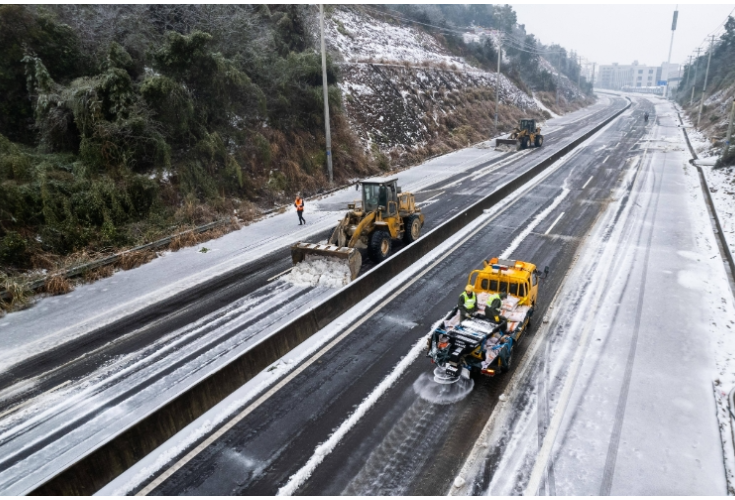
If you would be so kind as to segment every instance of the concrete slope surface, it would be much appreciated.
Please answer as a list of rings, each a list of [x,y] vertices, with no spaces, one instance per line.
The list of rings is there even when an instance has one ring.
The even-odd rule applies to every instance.
[[[537,343],[548,305],[559,290],[580,246],[584,243],[602,213],[617,200],[629,200],[637,184],[630,181],[639,174],[639,161],[650,130],[643,125],[642,112],[655,110],[650,102],[644,99],[521,190],[443,244],[288,356],[273,366],[276,376],[264,372],[103,489],[100,493],[187,494],[443,494],[450,491],[491,416],[498,408],[499,396],[508,390],[514,401],[531,401],[532,392],[514,392],[513,375],[477,379],[473,392],[456,404],[437,405],[420,398],[416,392],[433,366],[423,357],[424,340],[435,322],[453,307],[469,272],[489,256],[510,253],[510,257],[551,266],[552,272],[540,291],[539,307],[530,336],[520,343],[514,357],[519,361]],[[495,463],[500,456],[497,452],[486,460]]]
[[[25,493],[207,376],[289,321],[294,311],[304,310],[334,293],[334,289],[297,287],[274,278],[289,267],[288,243],[304,236],[292,232],[297,219],[293,213],[276,216],[212,242],[213,251],[201,254],[194,248],[171,254],[143,267],[82,288],[67,296],[42,301],[37,308],[4,318],[7,347],[4,372],[0,376],[0,395],[3,405],[0,415],[0,490],[9,493]],[[532,167],[628,103],[616,98],[549,124],[545,148],[510,154],[476,146],[438,159],[398,175],[405,189],[417,191],[427,218],[427,230],[450,218],[477,199]],[[354,196],[353,190],[344,190],[320,201],[324,221],[313,230],[312,237],[321,237],[342,212],[344,204]],[[262,239],[262,235],[272,230],[277,239]],[[281,249],[270,251],[275,240]],[[135,312],[147,305],[146,314]],[[243,245],[252,247],[252,252],[243,251]],[[121,302],[109,299],[117,293]]]

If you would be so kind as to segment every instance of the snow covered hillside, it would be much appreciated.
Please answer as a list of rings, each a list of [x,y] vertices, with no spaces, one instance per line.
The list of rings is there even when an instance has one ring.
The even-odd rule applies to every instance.
[[[341,68],[341,84],[348,118],[368,151],[380,158],[383,154],[386,169],[389,156],[391,165],[408,165],[427,157],[461,147],[496,134],[494,127],[496,73],[482,71],[472,67],[462,58],[451,55],[436,38],[418,29],[390,23],[390,18],[380,19],[372,16],[372,11],[339,7],[332,12],[330,22],[325,23],[330,52]],[[499,131],[509,131],[522,116],[543,119],[550,116],[536,101],[501,73],[499,84]]]

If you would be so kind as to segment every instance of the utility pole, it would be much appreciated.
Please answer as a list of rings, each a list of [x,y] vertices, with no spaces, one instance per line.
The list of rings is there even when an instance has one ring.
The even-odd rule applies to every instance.
[[[686,72],[686,78],[684,88],[688,85],[688,82],[692,68],[691,66],[692,62],[692,57],[694,57],[690,55],[689,57],[689,61],[687,65],[689,69]]]
[[[735,119],[735,97],[733,101],[730,115],[728,129],[725,144],[722,151],[721,160],[724,161],[727,157],[729,152],[732,135],[733,126],[733,122]]]
[[[559,64],[557,68],[557,82],[555,98],[555,104],[558,110],[559,101],[558,98],[559,97],[560,77],[561,58],[561,54],[559,51],[558,56],[558,64]]]
[[[666,76],[666,85],[664,91],[664,98],[668,98],[669,80],[669,75],[671,56],[673,45],[674,36],[676,28],[678,16],[678,4],[675,11],[674,10],[672,25],[672,32],[668,57],[667,61]]]
[[[581,73],[582,65],[581,67],[582,61],[581,55],[580,57],[578,54],[578,62],[579,60],[578,67],[578,80],[577,84],[578,90],[581,94],[581,86],[580,88],[581,82]]]
[[[324,19],[323,4],[320,4],[320,21],[321,43],[322,70],[323,84],[324,115],[325,121],[326,147],[327,162],[329,182],[331,186],[333,183],[333,172],[331,148],[330,117],[329,119],[328,88],[326,61],[325,40],[324,23]]]
[[[596,62],[593,62],[593,66],[592,70],[591,79],[592,89],[594,93],[595,69],[596,71]]]
[[[704,82],[700,104],[697,122],[697,128],[699,128],[700,121],[703,108],[703,104],[707,86],[709,67],[710,69],[711,56],[713,51],[713,47],[714,35],[712,35],[711,38],[710,48],[708,58]]]
[[[502,55],[502,46],[500,38],[498,38],[498,59],[497,63],[496,84],[496,94],[495,117],[495,130],[497,134],[498,128],[498,120],[499,98],[499,91],[500,71],[500,67]]]
[[[690,105],[691,107],[693,105],[693,101],[696,84],[698,71],[699,59],[701,48],[697,48],[697,55],[695,61],[695,69],[694,78],[691,95],[690,101]]]

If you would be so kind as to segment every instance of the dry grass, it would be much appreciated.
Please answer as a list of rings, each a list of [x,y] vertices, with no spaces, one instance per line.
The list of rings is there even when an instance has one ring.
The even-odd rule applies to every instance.
[[[48,279],[45,283],[39,290],[39,292],[51,295],[62,295],[70,292],[74,289],[72,282],[64,276],[57,274]]]
[[[115,271],[114,265],[108,265],[95,268],[89,271],[83,275],[84,281],[89,283],[97,281],[97,280],[109,277],[113,275]]]
[[[4,273],[0,272],[0,287],[6,291],[10,296],[8,299],[0,300],[0,313],[8,312],[21,309],[27,307],[31,303],[34,292],[29,286],[28,280],[15,277],[11,277]]]
[[[182,248],[192,246],[197,244],[201,241],[199,238],[200,235],[197,234],[192,231],[181,233],[175,236],[169,244],[168,249],[175,252]]]
[[[122,270],[130,270],[151,261],[155,258],[155,253],[151,251],[144,251],[128,252],[121,255],[118,265]]]
[[[198,234],[193,231],[184,232],[179,234],[174,237],[167,247],[171,251],[177,251],[182,248],[193,246],[203,242],[218,238],[235,230],[240,229],[240,226],[236,218],[233,217],[228,223]]]

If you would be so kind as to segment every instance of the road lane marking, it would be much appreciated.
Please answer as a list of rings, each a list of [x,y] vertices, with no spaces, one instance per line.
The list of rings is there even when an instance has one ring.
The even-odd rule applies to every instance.
[[[551,204],[536,216],[533,220],[511,243],[499,256],[500,259],[510,259],[511,255],[532,231],[564,200],[570,191],[570,190],[566,185],[566,179],[562,186],[562,192],[553,200]]]
[[[363,401],[358,407],[325,442],[317,446],[314,452],[305,465],[289,478],[289,482],[278,490],[277,496],[293,496],[297,490],[311,475],[324,459],[339,443],[342,439],[374,405],[395,383],[426,348],[426,338],[423,334],[413,346],[408,354],[399,363]]]
[[[425,200],[416,203],[425,204],[441,195],[445,193],[445,191],[441,191],[435,195]]]
[[[272,277],[267,279],[268,282],[272,281],[281,276],[284,275],[289,272],[294,268],[292,266],[284,271]]]
[[[582,190],[585,189],[585,188],[593,178],[593,176],[590,176],[590,177],[581,188]]]
[[[566,212],[562,212],[545,232],[544,235],[548,235],[553,228],[563,216],[565,213]]]
[[[601,163],[604,163],[609,159],[610,155],[607,155],[603,160]]]

